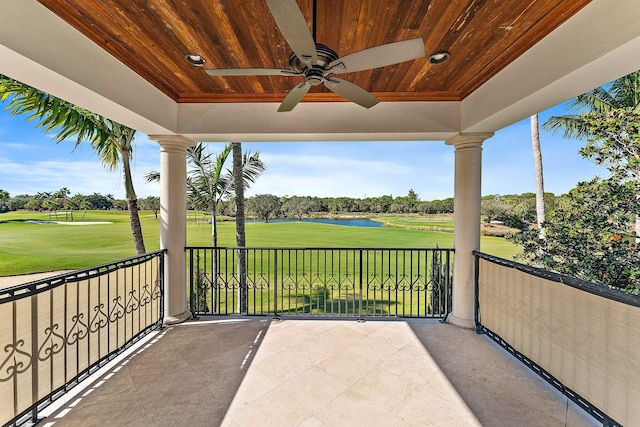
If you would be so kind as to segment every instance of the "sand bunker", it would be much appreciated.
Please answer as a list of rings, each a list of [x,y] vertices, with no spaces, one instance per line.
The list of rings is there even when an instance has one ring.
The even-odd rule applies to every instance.
[[[105,221],[97,222],[70,222],[56,221],[53,223],[63,225],[95,225],[108,224],[112,224],[112,222],[103,222]]]
[[[78,222],[56,221],[34,220],[26,220],[25,223],[32,224],[47,224],[70,225],[95,225],[108,224],[112,224],[112,222],[84,222],[80,221]]]

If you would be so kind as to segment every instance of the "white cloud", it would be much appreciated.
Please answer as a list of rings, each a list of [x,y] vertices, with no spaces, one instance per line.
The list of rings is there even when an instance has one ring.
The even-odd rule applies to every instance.
[[[5,152],[9,150],[29,150],[33,148],[32,145],[21,142],[0,142],[0,152]]]
[[[58,160],[27,162],[12,162],[5,159],[0,159],[0,187],[12,195],[25,194],[32,194],[45,191],[54,191],[64,187],[69,188],[72,194],[91,194],[95,192],[103,194],[111,194],[116,198],[124,198],[124,185],[121,171],[108,172],[98,160],[94,161],[62,161]],[[142,174],[137,173],[133,184],[139,197],[159,194],[159,185],[145,183]]]
[[[344,149],[335,156],[320,154],[273,154],[267,153],[261,156],[268,168],[247,193],[248,196],[264,193],[269,193],[281,196],[288,195],[330,197],[375,197],[387,194],[404,195],[412,188],[419,193],[429,194],[442,198],[447,197],[452,188],[451,154],[437,155],[438,161],[426,160],[416,162],[414,156],[406,158],[403,152],[386,155],[381,161],[365,158],[367,153]],[[353,144],[353,147],[358,148],[358,144]],[[366,144],[360,144],[363,149]]]

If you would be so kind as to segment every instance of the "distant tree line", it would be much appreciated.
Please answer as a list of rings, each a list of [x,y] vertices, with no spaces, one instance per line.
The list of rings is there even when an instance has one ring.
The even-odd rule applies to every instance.
[[[385,195],[377,197],[356,198],[344,197],[278,196],[267,194],[256,195],[246,200],[248,214],[256,219],[291,218],[301,220],[305,217],[318,214],[448,214],[453,213],[454,201],[450,198],[427,201],[422,201],[414,190],[410,190],[406,196]],[[54,218],[58,213],[92,210],[127,210],[127,202],[123,199],[116,199],[110,194],[104,195],[97,193],[86,195],[78,194],[71,196],[68,187],[55,191],[37,193],[33,195],[24,194],[11,197],[6,191],[0,189],[0,212],[24,210],[47,212]],[[482,210],[483,220],[487,222],[501,222],[508,226],[521,229],[535,222],[535,193],[524,193],[517,195],[490,195],[482,197]],[[140,208],[144,210],[150,210],[158,214],[160,207],[159,197],[151,196],[139,200]],[[220,201],[217,207],[217,214],[235,216],[235,203],[231,198]],[[558,198],[552,193],[545,193],[545,202],[549,210],[556,206]],[[194,212],[202,210],[201,205],[197,199],[188,198],[188,209]]]
[[[407,195],[394,197],[390,195],[362,198],[339,197],[335,198],[328,197],[288,196],[281,197],[270,194],[260,194],[247,199],[247,212],[256,218],[266,220],[277,218],[294,218],[300,220],[313,214],[447,214],[454,213],[454,203],[453,198],[429,201],[421,201],[416,191],[410,190]],[[521,229],[536,221],[535,193],[524,193],[519,195],[490,195],[482,198],[482,209],[483,219],[488,222],[497,221],[511,227]],[[557,198],[553,193],[546,193],[546,202],[551,209],[556,204]]]
[[[33,195],[23,194],[11,197],[7,191],[0,189],[0,212],[23,210],[43,212],[48,212],[51,218],[58,218],[58,214],[64,214],[68,220],[78,219],[73,213],[82,212],[82,219],[87,210],[120,210],[125,211],[129,208],[126,199],[115,199],[112,194],[103,195],[99,193],[84,195],[78,193],[72,196],[70,190],[65,187],[56,191],[44,192],[39,192]],[[141,209],[153,211],[157,217],[160,207],[159,197],[151,196],[138,201]]]
[[[313,213],[326,214],[335,214],[368,213],[379,214],[396,213],[405,214],[414,213],[433,214],[453,212],[453,197],[442,200],[420,201],[417,193],[410,189],[407,196],[400,196],[384,195],[377,197],[354,198],[350,197],[277,196],[270,194],[260,194],[247,199],[247,210],[249,214],[261,219],[266,219],[280,217],[287,217],[300,219]]]

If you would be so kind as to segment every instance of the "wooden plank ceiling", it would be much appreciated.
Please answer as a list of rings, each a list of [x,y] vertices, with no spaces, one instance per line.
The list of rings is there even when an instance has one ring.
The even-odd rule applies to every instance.
[[[451,53],[451,60],[438,66],[430,64],[427,57],[409,62],[368,71],[346,74],[339,76],[368,90],[383,101],[431,100],[462,100],[498,72],[591,1],[589,0],[317,0],[314,8],[314,0],[296,0],[318,42],[329,46],[341,56],[363,49],[401,40],[423,37],[427,54],[443,50]],[[297,76],[211,77],[202,68],[189,65],[184,58],[187,53],[199,54],[206,59],[205,68],[259,67],[288,69],[288,58],[291,51],[262,0],[37,0],[42,4],[177,102],[272,102],[282,100],[288,91],[304,78]],[[312,88],[304,101],[343,101],[340,97],[320,86]]]

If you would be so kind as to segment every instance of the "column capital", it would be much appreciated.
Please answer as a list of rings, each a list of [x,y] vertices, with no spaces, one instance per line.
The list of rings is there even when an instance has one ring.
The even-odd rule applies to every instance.
[[[453,145],[456,149],[460,149],[477,147],[481,147],[482,143],[487,139],[492,137],[495,134],[492,132],[479,132],[475,133],[458,133],[444,142],[448,145]]]
[[[161,151],[185,152],[187,148],[195,145],[195,143],[189,139],[181,135],[148,135],[148,138],[157,142],[161,147]]]

